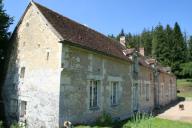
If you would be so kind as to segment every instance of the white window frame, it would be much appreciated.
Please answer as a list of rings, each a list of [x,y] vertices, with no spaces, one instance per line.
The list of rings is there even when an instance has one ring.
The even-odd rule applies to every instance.
[[[111,84],[111,97],[110,95],[111,106],[115,106],[118,105],[119,101],[118,97],[119,93],[119,81],[111,81],[110,84],[111,82],[110,86]],[[115,91],[114,89],[115,87]]]
[[[98,95],[99,91],[98,93],[99,89],[100,81],[98,80],[89,80],[89,109],[94,109],[99,108],[98,99]]]

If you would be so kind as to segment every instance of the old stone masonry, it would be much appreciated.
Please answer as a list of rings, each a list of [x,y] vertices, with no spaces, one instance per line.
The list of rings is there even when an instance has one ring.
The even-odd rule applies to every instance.
[[[125,37],[122,33],[119,43],[110,39],[102,34],[63,16],[35,2],[30,2],[28,6],[13,33],[10,41],[12,45],[9,57],[8,67],[5,81],[3,89],[3,94],[4,104],[6,111],[6,119],[9,125],[15,121],[23,124],[29,128],[57,128],[62,127],[64,121],[71,121],[73,124],[78,123],[90,123],[94,121],[105,112],[111,115],[112,118],[122,120],[132,116],[133,112],[138,111],[145,112],[149,112],[154,109],[168,104],[176,99],[176,77],[170,71],[170,69],[162,66],[154,59],[145,57],[143,47],[138,50],[134,49],[127,49],[125,46]]]

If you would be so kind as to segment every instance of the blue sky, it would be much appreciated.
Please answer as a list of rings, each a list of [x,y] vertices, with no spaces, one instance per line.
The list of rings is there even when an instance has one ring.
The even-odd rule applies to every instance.
[[[138,34],[145,28],[150,28],[160,23],[164,25],[169,24],[173,26],[176,21],[180,24],[182,31],[186,31],[188,35],[192,35],[192,0],[33,0],[57,12],[61,13],[61,14],[82,24],[85,24],[90,27],[106,35],[111,34],[118,34],[123,27],[126,32],[130,32],[134,34]],[[8,14],[14,17],[14,23],[10,29],[12,31],[23,13],[28,4],[30,0],[4,0],[4,6]]]

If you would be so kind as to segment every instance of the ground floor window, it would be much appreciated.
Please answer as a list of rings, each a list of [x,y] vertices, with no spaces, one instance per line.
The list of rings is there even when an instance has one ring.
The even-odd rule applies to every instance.
[[[89,108],[97,108],[98,106],[98,87],[100,83],[100,81],[96,80],[90,80],[89,85],[90,83],[89,90],[89,94],[90,92],[89,97],[90,95],[89,102]]]
[[[117,105],[118,103],[118,94],[119,82],[111,82],[111,105]]]
[[[148,102],[150,95],[150,84],[146,84],[146,99]]]
[[[15,114],[16,115],[17,114],[18,106],[18,100],[14,99],[12,99],[10,103],[10,110],[11,114]]]
[[[27,102],[25,101],[21,101],[20,106],[20,117],[24,117],[26,114],[26,110]]]

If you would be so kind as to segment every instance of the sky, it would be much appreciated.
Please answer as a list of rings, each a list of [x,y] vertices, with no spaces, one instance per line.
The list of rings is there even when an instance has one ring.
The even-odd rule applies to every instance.
[[[34,0],[34,1],[43,5],[65,16],[82,24],[86,25],[91,28],[106,35],[111,34],[118,35],[123,28],[126,33],[130,32],[134,34],[140,34],[144,28],[151,29],[153,25],[154,27],[160,23],[163,25],[170,24],[172,27],[177,20],[180,26],[182,31],[187,33],[187,35],[192,35],[192,0]],[[30,1],[31,0],[4,0],[4,8],[9,15],[14,17],[14,24],[9,28],[12,32],[15,27]]]

